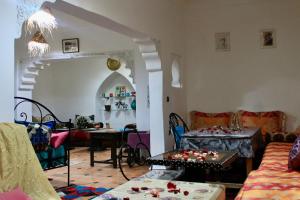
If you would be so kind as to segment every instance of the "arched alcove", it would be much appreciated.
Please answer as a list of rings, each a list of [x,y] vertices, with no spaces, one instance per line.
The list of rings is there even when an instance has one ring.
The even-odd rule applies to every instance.
[[[174,57],[171,68],[172,78],[172,84],[171,82],[172,87],[178,88],[182,88],[181,77],[180,78],[181,73],[180,75],[181,70],[180,61],[180,57],[176,56],[174,56]]]
[[[118,129],[123,128],[127,124],[136,123],[136,114],[135,110],[131,108],[131,104],[135,99],[135,86],[125,77],[121,74],[117,72],[114,72],[104,80],[97,91],[95,105],[96,120],[105,123],[103,124],[109,123],[112,128]],[[118,96],[116,89],[118,87],[125,87],[126,90],[124,95]],[[120,102],[125,106],[118,106],[115,104]],[[109,109],[104,107],[111,107]]]

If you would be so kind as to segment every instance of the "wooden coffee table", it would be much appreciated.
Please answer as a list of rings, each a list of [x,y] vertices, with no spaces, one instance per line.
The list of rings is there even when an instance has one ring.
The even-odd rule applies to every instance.
[[[178,167],[199,168],[205,169],[208,168],[212,168],[220,170],[229,166],[238,158],[238,154],[237,152],[229,151],[222,151],[216,152],[217,156],[214,156],[208,155],[213,152],[208,151],[194,150],[188,151],[190,150],[174,150],[176,151],[172,151],[157,155],[148,159],[147,162],[151,165],[160,165]],[[204,153],[208,154],[204,159],[203,160],[199,160],[193,155],[202,154],[206,154]],[[179,156],[182,154],[187,154],[188,152],[190,156],[187,158],[180,158],[174,159],[174,157]]]

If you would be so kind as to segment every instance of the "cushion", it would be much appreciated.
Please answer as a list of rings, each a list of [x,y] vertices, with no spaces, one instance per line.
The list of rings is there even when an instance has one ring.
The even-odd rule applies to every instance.
[[[267,133],[281,132],[285,131],[285,117],[284,113],[280,111],[260,112],[253,112],[241,110],[238,113],[238,122],[240,127],[245,128],[254,128],[258,127],[262,129],[262,133],[264,137]]]
[[[289,153],[288,169],[289,168],[291,170],[296,170],[300,171],[300,136],[298,136],[291,149]]]
[[[233,116],[233,113],[229,112],[217,113],[207,113],[195,111],[192,111],[191,114],[191,129],[193,130],[203,128],[207,128],[215,126],[220,126],[229,128],[231,124]]]
[[[63,144],[65,140],[68,136],[69,132],[67,131],[64,132],[52,133],[50,143],[52,147],[57,148],[62,144]]]
[[[20,188],[17,188],[13,190],[8,192],[0,193],[0,200],[31,200],[31,198],[26,195]]]

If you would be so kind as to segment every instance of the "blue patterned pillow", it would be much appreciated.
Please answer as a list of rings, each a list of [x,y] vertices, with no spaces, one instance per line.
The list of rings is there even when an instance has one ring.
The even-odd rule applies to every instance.
[[[291,170],[298,170],[299,172],[300,168],[300,136],[298,136],[293,145],[290,151],[289,155],[288,168]]]

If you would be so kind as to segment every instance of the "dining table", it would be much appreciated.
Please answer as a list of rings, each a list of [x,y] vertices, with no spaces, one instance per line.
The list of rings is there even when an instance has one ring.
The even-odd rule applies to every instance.
[[[253,159],[258,151],[264,148],[263,140],[262,138],[261,129],[256,128],[233,129],[218,127],[213,127],[209,128],[204,128],[190,131],[182,135],[180,143],[180,149],[207,149],[215,151],[236,151],[239,157],[246,159],[246,170],[248,175],[253,168]]]

